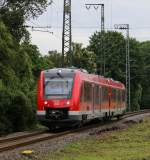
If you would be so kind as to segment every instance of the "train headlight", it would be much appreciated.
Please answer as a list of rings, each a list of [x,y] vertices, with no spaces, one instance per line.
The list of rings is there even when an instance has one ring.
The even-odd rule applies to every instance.
[[[59,71],[58,69],[58,73],[62,73],[62,72],[61,68]]]
[[[70,101],[67,101],[66,104],[69,105],[70,105]]]
[[[46,105],[49,103],[46,101],[43,103]]]

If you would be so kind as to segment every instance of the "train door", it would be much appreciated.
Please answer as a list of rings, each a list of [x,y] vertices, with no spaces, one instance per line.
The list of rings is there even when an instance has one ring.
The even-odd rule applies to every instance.
[[[111,109],[114,109],[112,110],[117,111],[117,106],[118,106],[117,102],[118,104],[117,99],[117,90],[114,88],[112,88],[111,93],[112,94],[111,97]]]
[[[116,109],[118,113],[119,110],[119,90],[117,88],[116,93]]]
[[[102,88],[103,87],[99,86],[99,112],[101,112],[102,108]]]
[[[81,86],[81,90],[80,94],[81,92],[80,97],[80,111],[85,111],[86,110],[85,107],[84,101],[85,103],[84,96],[85,98],[84,93],[85,95],[84,90],[84,80]]]
[[[87,82],[85,82],[84,85],[84,95],[85,107],[87,111],[89,111],[93,112],[93,88],[91,83]]]
[[[122,105],[123,107],[122,102],[123,102],[122,97],[122,90],[120,90],[120,112],[122,109]]]
[[[117,90],[117,111],[119,112],[121,109],[121,91],[119,90]]]
[[[94,114],[94,84],[92,84],[92,114]]]
[[[93,106],[94,110],[94,114],[99,115],[100,107],[99,108],[100,102],[100,92],[99,85],[97,84],[95,84],[93,88],[94,92],[93,93],[93,99],[94,101]]]
[[[110,111],[110,100],[109,96],[110,98],[109,93],[109,88],[107,87],[105,87],[105,101],[106,107],[105,105],[106,109],[106,111],[107,109],[109,113]]]
[[[111,92],[111,88],[109,86],[108,91],[108,97],[109,105],[108,103],[109,107],[109,116],[111,112],[111,99],[112,93]]]

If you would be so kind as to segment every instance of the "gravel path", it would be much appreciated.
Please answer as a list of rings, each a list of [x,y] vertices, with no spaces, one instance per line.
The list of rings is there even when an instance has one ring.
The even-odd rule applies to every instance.
[[[91,129],[84,131],[81,133],[75,133],[71,134],[55,139],[42,142],[28,146],[17,149],[11,151],[5,152],[0,154],[0,160],[22,160],[20,159],[26,160],[38,160],[40,156],[41,157],[43,157],[40,159],[44,160],[46,153],[53,152],[51,153],[61,150],[67,144],[68,144],[71,142],[75,141],[92,136],[99,135],[103,136],[107,133],[110,133],[115,130],[125,129],[131,124],[142,123],[145,117],[150,117],[150,113],[145,114],[139,115],[138,115],[131,117],[125,119],[118,122],[112,123],[114,124],[109,124],[107,128],[102,127],[98,127],[93,129]],[[33,150],[33,154],[27,157],[21,153],[25,150]]]

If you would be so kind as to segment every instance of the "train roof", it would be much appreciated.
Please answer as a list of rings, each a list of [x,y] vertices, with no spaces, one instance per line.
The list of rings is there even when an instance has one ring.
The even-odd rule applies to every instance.
[[[113,80],[112,78],[106,78],[102,76],[93,74],[89,74],[86,70],[82,69],[80,69],[72,67],[73,68],[55,68],[43,71],[45,74],[49,74],[49,73],[53,74],[60,73],[67,75],[72,75],[77,74],[81,76],[83,80],[88,81],[100,83],[104,85],[108,85],[113,87],[114,85],[114,87],[123,88],[121,89],[125,88],[124,84],[121,83],[121,82]]]
[[[44,73],[56,73],[60,71],[63,73],[76,73],[74,72],[79,71],[85,73],[89,73],[84,69],[80,69],[73,67],[71,68],[56,68],[45,70]]]

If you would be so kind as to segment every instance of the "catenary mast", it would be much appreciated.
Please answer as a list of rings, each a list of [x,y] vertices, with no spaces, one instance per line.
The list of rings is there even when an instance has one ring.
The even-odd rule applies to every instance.
[[[62,67],[65,67],[65,65],[70,66],[72,66],[72,54],[71,50],[72,38],[72,33],[71,29],[72,31],[71,20],[71,0],[64,0],[64,4],[63,19],[63,26],[62,41]]]

